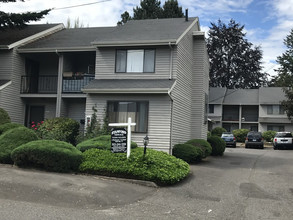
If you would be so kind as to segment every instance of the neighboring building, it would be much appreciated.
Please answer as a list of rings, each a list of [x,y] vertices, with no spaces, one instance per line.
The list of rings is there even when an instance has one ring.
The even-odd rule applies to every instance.
[[[293,124],[287,117],[281,105],[281,101],[286,99],[282,87],[262,87],[258,89],[238,89],[238,90],[216,87],[218,88],[210,88],[209,99],[209,112],[208,116],[213,122],[212,128],[217,127],[222,127],[229,131],[243,128],[255,131],[259,131],[263,132],[268,130],[281,131],[293,131]]]
[[[181,143],[193,138],[206,138],[207,130],[208,74],[209,64],[204,35],[200,30],[198,18],[175,18],[173,19],[160,19],[131,21],[124,25],[115,27],[65,29],[36,41],[18,48],[18,55],[23,62],[18,70],[18,78],[19,84],[14,87],[20,101],[17,105],[19,115],[12,117],[15,122],[23,123],[28,126],[33,121],[60,116],[73,118],[83,124],[86,118],[90,118],[93,112],[92,107],[96,106],[98,110],[97,117],[102,123],[104,118],[107,114],[110,122],[126,122],[126,117],[131,117],[137,124],[133,129],[132,139],[140,145],[147,134],[150,139],[149,147],[171,153],[173,144]],[[6,108],[10,114],[11,109]]]

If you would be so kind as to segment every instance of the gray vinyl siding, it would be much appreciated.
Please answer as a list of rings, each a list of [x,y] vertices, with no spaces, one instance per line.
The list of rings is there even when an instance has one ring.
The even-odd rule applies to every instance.
[[[15,50],[10,51],[12,57],[10,74],[11,84],[9,85],[1,91],[1,98],[0,107],[6,110],[9,114],[12,122],[21,123],[19,124],[24,124],[24,114],[25,110],[24,108],[24,104],[21,98],[20,97],[20,92],[21,74],[24,70],[24,60],[23,58],[19,56]]]
[[[11,79],[12,65],[13,56],[13,52],[11,50],[7,51],[9,50],[1,51],[0,49],[0,58],[1,62],[0,67],[0,80],[7,80]]]
[[[206,139],[207,135],[207,127],[208,123],[204,120],[207,119],[204,114],[207,114],[206,110],[208,110],[208,105],[205,109],[206,97],[207,99],[209,84],[208,86],[209,74],[209,66],[205,41],[201,39],[194,39],[193,52],[194,53],[193,60],[193,80],[192,91],[193,89],[192,96],[192,119],[191,124],[192,138],[199,138]]]
[[[84,99],[70,99],[66,100],[66,102],[67,112],[66,117],[72,118],[73,119],[80,123],[80,120],[84,120],[85,118],[85,114],[86,100]],[[80,131],[83,131],[84,129],[84,125],[82,124],[80,124]]]
[[[190,30],[183,38],[179,43],[176,49],[176,65],[174,68],[176,80],[176,84],[171,94],[173,98],[172,133],[172,147],[178,143],[183,143],[190,139],[191,139],[191,121],[192,107],[191,103],[192,87],[193,61],[193,43],[192,30]]]
[[[171,103],[170,99],[168,95],[111,95],[102,95],[88,94],[86,104],[86,115],[91,116],[93,112],[92,108],[95,104],[98,110],[97,117],[101,124],[103,123],[104,114],[106,110],[107,106],[107,101],[149,101],[148,124],[148,133],[132,133],[132,140],[140,146],[144,146],[142,141],[146,134],[150,137],[149,147],[151,148],[167,152],[169,153],[170,147],[170,137],[171,107]]]
[[[115,64],[116,48],[98,48],[96,54],[96,79],[124,79],[147,78],[168,78],[170,71],[170,48],[167,46],[163,46],[159,47],[149,47],[156,50],[155,59],[155,73],[115,73]],[[132,49],[127,47],[124,49]],[[135,49],[141,49],[140,47]]]

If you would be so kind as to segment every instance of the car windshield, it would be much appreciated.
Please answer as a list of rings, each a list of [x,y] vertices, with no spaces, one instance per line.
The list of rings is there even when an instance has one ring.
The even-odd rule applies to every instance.
[[[276,137],[292,137],[292,134],[290,133],[278,133],[277,132]]]
[[[233,134],[222,134],[222,137],[233,137]]]

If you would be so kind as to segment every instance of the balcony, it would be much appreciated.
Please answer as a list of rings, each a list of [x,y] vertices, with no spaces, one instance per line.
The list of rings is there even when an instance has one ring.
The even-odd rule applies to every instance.
[[[20,93],[25,94],[56,94],[57,92],[58,77],[56,75],[52,76],[46,75],[47,76],[41,75],[43,76],[22,76],[21,79],[21,88]],[[89,83],[90,81],[94,79],[94,74],[85,74],[87,75],[76,77],[65,77],[63,78],[62,87],[62,93],[82,93],[81,89]]]

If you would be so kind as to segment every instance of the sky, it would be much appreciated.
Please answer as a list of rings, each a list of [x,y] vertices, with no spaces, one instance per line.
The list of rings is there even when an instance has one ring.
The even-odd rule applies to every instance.
[[[286,49],[283,43],[284,38],[288,35],[293,26],[293,0],[200,0],[178,0],[179,4],[184,10],[188,8],[189,12],[189,17],[199,17],[201,30],[206,32],[207,37],[211,21],[216,24],[219,19],[228,24],[231,18],[245,27],[246,38],[256,46],[260,46],[263,53],[263,71],[268,72],[271,76],[276,74],[274,70],[278,68],[276,60]],[[53,9],[47,17],[36,23],[64,23],[65,26],[69,17],[72,24],[78,18],[80,22],[86,27],[115,26],[120,19],[120,15],[127,10],[132,16],[133,12],[133,8],[140,5],[140,0],[46,0],[25,0],[25,2],[5,3],[0,3],[0,11],[19,13],[29,11],[37,11],[45,9]],[[161,0],[162,5],[166,0]]]

